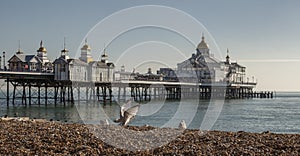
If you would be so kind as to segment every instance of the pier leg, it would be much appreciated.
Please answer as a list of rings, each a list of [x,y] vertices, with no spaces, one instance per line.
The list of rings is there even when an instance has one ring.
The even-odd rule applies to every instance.
[[[73,87],[71,87],[71,103],[74,104],[74,100],[73,91]]]
[[[126,87],[124,87],[123,90],[123,98],[125,102],[126,99]]]
[[[48,92],[47,91],[48,87],[47,89],[47,84],[45,84],[45,105],[47,105],[48,98],[47,94]]]
[[[7,78],[6,82],[7,80],[7,94],[6,98],[7,102],[7,106],[9,106],[9,78]]]
[[[17,85],[13,84],[13,101],[12,102],[14,106],[15,103],[15,98],[16,86]]]
[[[22,98],[22,104],[23,104],[27,105],[26,100],[26,89],[25,91],[26,87],[25,89],[25,83],[21,84],[23,85],[23,89]]]
[[[90,87],[86,87],[86,100],[88,103],[89,99],[88,94],[89,88]]]
[[[68,103],[70,100],[70,86],[68,86],[67,89],[68,90],[67,93],[68,91],[67,98]]]
[[[111,86],[108,87],[109,95],[109,99],[110,97],[109,102],[112,103],[112,90]]]
[[[66,103],[66,86],[64,86],[63,89],[63,102],[65,106]]]
[[[78,104],[80,101],[80,85],[78,88],[78,93],[77,91],[78,95]]]
[[[156,90],[157,90],[154,86],[153,97],[155,100],[156,98]]]
[[[118,89],[118,102],[120,102],[120,98],[121,94],[120,96],[121,92],[121,88],[119,86]]]
[[[38,84],[38,105],[40,105],[40,84]]]
[[[98,85],[96,91],[97,98],[98,102],[100,99],[100,94],[99,87]]]
[[[63,87],[61,83],[60,92],[60,103],[62,103],[63,99]]]
[[[54,100],[55,106],[57,103],[57,97],[58,91],[58,87],[55,86],[54,89]]]
[[[147,101],[147,87],[144,87],[144,100]]]
[[[29,82],[29,88],[28,86],[29,90],[28,89],[29,92],[29,105],[31,105],[31,84]]]

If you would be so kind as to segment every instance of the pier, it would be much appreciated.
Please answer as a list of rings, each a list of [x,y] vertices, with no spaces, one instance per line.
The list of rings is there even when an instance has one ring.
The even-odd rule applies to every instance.
[[[254,83],[210,83],[212,84],[202,83],[172,82],[164,81],[131,80],[108,82],[82,82],[78,81],[74,82],[70,81],[55,81],[53,73],[22,72],[0,71],[0,79],[4,80],[5,84],[2,84],[2,100],[6,100],[7,106],[16,104],[16,103],[24,105],[41,104],[60,104],[73,103],[83,101],[99,101],[105,103],[116,101],[123,101],[130,97],[139,102],[146,101],[153,99],[169,100],[190,99],[196,98],[201,99],[221,98],[232,99],[257,98],[274,98],[273,92],[257,92],[253,91]]]
[[[25,54],[19,47],[17,52],[8,60],[8,65],[5,61],[6,56],[4,51],[0,65],[1,65],[3,61],[3,68],[0,66],[0,80],[5,81],[0,86],[0,97],[2,101],[6,101],[7,106],[18,104],[26,105],[39,104],[62,104],[79,102],[84,101],[99,101],[105,103],[115,101],[124,101],[132,97],[137,102],[148,101],[155,99],[169,100],[190,99],[235,99],[258,98],[274,98],[273,92],[256,92],[252,90],[256,85],[253,75],[251,82],[246,75],[246,67],[230,60],[228,48],[225,61],[220,61],[213,57],[203,35],[200,42],[197,46],[196,51],[188,58],[177,64],[176,68],[161,68],[154,73],[149,66],[147,73],[130,72],[126,72],[124,64],[119,71],[115,69],[115,64],[108,61],[108,54],[104,46],[100,60],[93,60],[91,53],[91,48],[88,44],[86,39],[84,44],[81,49],[81,54],[79,58],[70,58],[64,41],[64,46],[59,57],[52,62],[47,56],[47,51],[42,40],[36,54]]]

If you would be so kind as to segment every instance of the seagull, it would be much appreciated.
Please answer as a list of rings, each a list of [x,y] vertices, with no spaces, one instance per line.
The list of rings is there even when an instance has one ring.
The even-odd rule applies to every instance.
[[[140,106],[140,104],[139,104],[132,106],[131,107],[132,100],[130,99],[131,100],[127,100],[127,102],[123,105],[120,107],[120,118],[115,120],[114,121],[114,122],[119,123],[121,124],[119,125],[125,126],[134,118],[138,111]]]
[[[180,120],[182,121],[180,122],[178,128],[181,129],[186,129],[187,128],[186,124],[184,120]]]
[[[100,121],[100,125],[109,125],[109,123],[107,119],[103,120],[105,121],[101,120]]]

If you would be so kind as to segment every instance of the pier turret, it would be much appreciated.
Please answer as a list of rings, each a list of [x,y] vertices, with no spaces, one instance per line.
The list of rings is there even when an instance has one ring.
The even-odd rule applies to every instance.
[[[228,47],[227,50],[226,63],[225,61],[226,64],[230,64],[230,60]]]
[[[106,48],[104,48],[103,53],[101,56],[101,62],[106,63],[108,63],[108,56],[106,52]]]
[[[209,56],[209,47],[207,43],[205,42],[205,38],[203,34],[202,35],[202,39],[200,43],[198,45],[196,51],[197,51],[197,55],[201,55],[200,54],[205,56]]]
[[[19,39],[19,43],[18,52],[17,50],[16,54],[24,54],[21,50],[20,45],[20,41]]]
[[[47,57],[47,51],[45,47],[43,46],[43,42],[41,39],[40,46],[40,47],[37,51],[37,55],[40,60],[41,60],[42,64],[44,64],[48,62],[50,62],[48,58]]]
[[[81,55],[79,59],[84,62],[87,63],[92,62],[93,60],[92,56],[91,55],[91,49],[89,45],[87,44],[87,40],[86,38],[85,43],[81,49]]]
[[[45,72],[51,72],[52,70],[52,64],[48,58],[47,55],[47,51],[45,47],[43,46],[43,42],[42,39],[40,43],[40,47],[37,51],[37,56],[38,58],[41,62],[41,67],[40,71]]]
[[[64,37],[64,48],[65,49],[61,50],[61,57],[66,60],[69,59],[69,53],[68,55],[69,50],[66,49],[66,42]]]

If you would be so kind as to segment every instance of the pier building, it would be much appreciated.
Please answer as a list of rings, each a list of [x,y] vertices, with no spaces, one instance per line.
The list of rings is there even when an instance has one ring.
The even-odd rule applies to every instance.
[[[70,58],[68,54],[69,52],[65,47],[62,51],[61,49],[61,56],[53,62],[54,66],[54,80],[59,81],[63,81],[84,82],[112,82],[113,80],[113,76],[114,64],[110,62],[108,62],[108,53],[107,55],[105,48],[104,50],[100,61],[93,61],[93,59],[90,53],[91,49],[89,45],[88,45],[86,41],[85,43],[81,49],[81,57],[78,59]]]
[[[47,56],[47,51],[45,47],[43,47],[43,43],[41,40],[40,44],[40,48],[37,50],[37,54],[35,55],[31,54],[29,55],[23,54],[25,53],[21,51],[20,46],[18,50],[8,61],[9,70],[11,71],[28,72],[52,72],[53,70],[53,66]]]
[[[114,71],[114,81],[118,81],[131,80],[135,80],[136,75],[137,74],[133,72],[135,71],[130,72],[125,70],[125,65],[122,65],[120,70]]]
[[[28,72],[40,72],[41,70],[41,60],[35,55],[27,55],[25,54],[19,49],[8,61],[9,70],[11,71]]]
[[[186,60],[182,62],[177,64],[177,68],[173,69],[169,68],[160,68],[159,73],[163,74],[166,80],[174,80],[186,82],[204,83],[223,82],[240,82],[238,83],[244,82],[246,73],[245,72],[246,68],[239,64],[235,62],[230,62],[229,52],[227,49],[227,55],[225,61],[220,61],[213,57],[213,56],[210,52],[209,45],[205,42],[205,38],[206,37],[202,36],[202,40],[198,45],[195,53],[193,53],[191,57]],[[255,85],[253,83],[253,88]]]

